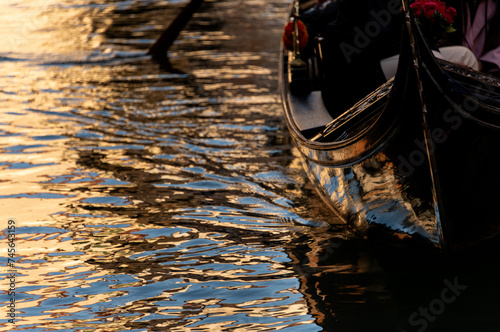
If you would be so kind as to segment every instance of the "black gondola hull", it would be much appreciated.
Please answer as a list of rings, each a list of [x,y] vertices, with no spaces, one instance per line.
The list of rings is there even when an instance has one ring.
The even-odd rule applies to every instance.
[[[305,171],[323,199],[342,220],[363,236],[375,238],[388,242],[412,246],[427,246],[447,252],[466,248],[496,236],[500,230],[500,216],[496,215],[496,205],[500,198],[496,188],[500,187],[500,177],[491,158],[500,152],[500,111],[483,91],[490,91],[493,96],[500,90],[500,84],[497,79],[457,68],[444,62],[438,63],[425,43],[411,15],[407,12],[407,25],[404,30],[400,62],[396,78],[383,85],[331,122],[310,127],[297,116],[299,108],[302,117],[308,106],[311,118],[317,116],[318,101],[310,102],[310,92],[299,94],[290,92],[291,79],[288,52],[282,51],[280,59],[280,87],[286,122],[295,145],[301,153]],[[475,94],[464,92],[462,83],[468,80],[471,86],[481,87],[481,93]]]

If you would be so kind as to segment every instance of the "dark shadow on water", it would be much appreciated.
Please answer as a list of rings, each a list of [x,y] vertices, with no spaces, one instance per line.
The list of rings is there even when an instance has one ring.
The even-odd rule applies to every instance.
[[[499,243],[493,243],[446,257],[430,252],[390,247],[360,239],[338,240],[327,240],[328,236],[322,235],[322,240],[304,234],[289,253],[294,262],[294,268],[301,277],[301,289],[318,324],[326,331],[468,331],[497,331],[500,324],[498,296],[500,296],[500,266]]]
[[[151,55],[151,59],[154,63],[158,64],[158,67],[161,72],[165,72],[175,74],[185,74],[186,72],[177,68],[174,67],[171,62],[167,54],[168,53],[158,53],[160,54],[155,54]]]

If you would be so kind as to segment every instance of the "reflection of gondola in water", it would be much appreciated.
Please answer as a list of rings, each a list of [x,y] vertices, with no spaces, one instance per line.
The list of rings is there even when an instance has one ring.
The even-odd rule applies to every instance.
[[[295,238],[287,253],[299,278],[300,290],[308,304],[309,312],[323,331],[415,331],[419,330],[434,331],[458,331],[495,330],[499,322],[496,313],[499,309],[498,296],[500,292],[500,286],[496,280],[500,272],[499,247],[498,243],[491,243],[487,251],[493,255],[484,255],[484,246],[479,250],[470,250],[457,256],[445,257],[438,255],[423,255],[422,251],[396,250],[372,242],[349,236],[341,230],[326,233],[323,229],[313,229]]]
[[[326,232],[318,229],[309,234],[303,234],[292,243],[291,250],[287,251],[296,272],[299,276],[300,290],[306,300],[311,314],[324,331],[371,331],[375,322],[379,330],[393,331],[395,326],[405,326],[398,317],[397,309],[386,286],[385,272],[379,266],[376,258],[371,254],[366,241],[359,241],[355,239],[344,239],[336,232]]]
[[[293,52],[283,51],[280,58],[280,86],[286,121],[293,140],[303,157],[306,171],[323,198],[343,220],[361,234],[399,243],[423,243],[447,252],[479,243],[496,235],[500,229],[500,218],[496,212],[496,205],[500,198],[500,176],[491,159],[500,154],[500,104],[496,98],[500,91],[500,81],[496,78],[435,59],[405,1],[405,20],[399,64],[396,76],[347,109],[336,109],[329,104],[325,105],[321,90],[326,78],[322,77],[322,66],[328,59],[323,59],[320,40],[314,50],[301,56],[307,66],[296,65]]]

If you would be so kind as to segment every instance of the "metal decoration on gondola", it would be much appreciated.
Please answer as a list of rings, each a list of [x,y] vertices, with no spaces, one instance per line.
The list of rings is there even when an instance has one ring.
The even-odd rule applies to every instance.
[[[294,0],[292,18],[293,26],[293,59],[290,64],[293,67],[305,67],[306,63],[301,59],[300,48],[300,35],[298,23],[299,21],[299,10],[300,6],[298,0]]]

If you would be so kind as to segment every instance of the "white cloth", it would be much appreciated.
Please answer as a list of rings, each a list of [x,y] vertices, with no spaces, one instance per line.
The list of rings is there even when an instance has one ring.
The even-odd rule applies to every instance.
[[[442,59],[460,65],[464,66],[468,68],[472,68],[474,70],[479,70],[479,63],[473,52],[468,48],[464,46],[448,46],[446,47],[439,48],[439,53],[435,52],[434,53],[439,59],[439,55],[442,55]]]
[[[442,59],[466,67],[471,68],[474,70],[479,70],[479,65],[478,61],[474,55],[471,50],[464,46],[448,46],[439,48],[439,52],[433,51],[436,58]],[[380,64],[386,79],[390,79],[391,77],[395,76],[397,69],[399,59],[399,55],[394,55],[394,56],[381,60]]]

